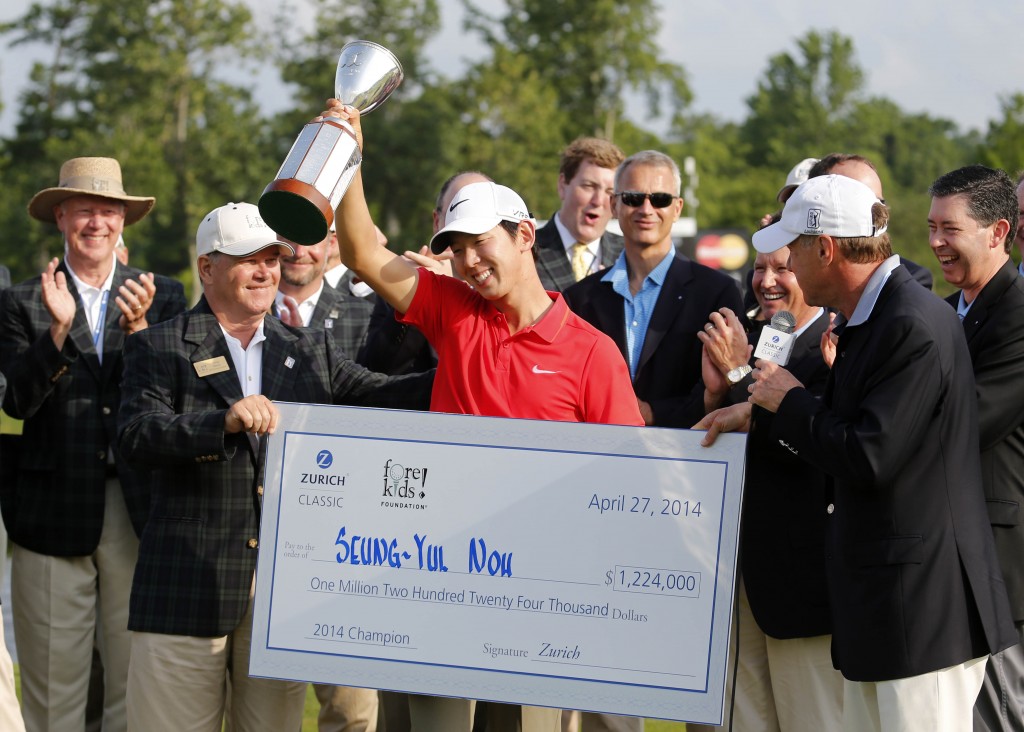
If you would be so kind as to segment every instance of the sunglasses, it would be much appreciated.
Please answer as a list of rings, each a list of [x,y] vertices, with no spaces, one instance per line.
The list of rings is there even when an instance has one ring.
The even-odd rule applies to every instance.
[[[645,193],[636,191],[625,191],[615,194],[625,205],[632,207],[639,207],[643,205],[645,199],[649,199],[653,208],[659,209],[667,207],[678,197],[666,192]]]

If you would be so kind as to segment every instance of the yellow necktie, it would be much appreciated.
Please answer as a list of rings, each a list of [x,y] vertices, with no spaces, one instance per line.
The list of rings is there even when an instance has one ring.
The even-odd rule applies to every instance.
[[[573,246],[571,264],[575,279],[579,281],[586,277],[590,269],[588,258],[589,253],[586,243],[576,242]]]

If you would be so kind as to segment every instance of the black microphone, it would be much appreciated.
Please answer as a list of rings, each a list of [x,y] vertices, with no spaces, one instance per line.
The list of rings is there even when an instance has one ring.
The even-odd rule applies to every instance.
[[[757,358],[771,361],[783,367],[787,365],[795,338],[793,334],[796,324],[796,318],[788,311],[780,311],[773,316],[770,323],[763,327],[754,355]]]

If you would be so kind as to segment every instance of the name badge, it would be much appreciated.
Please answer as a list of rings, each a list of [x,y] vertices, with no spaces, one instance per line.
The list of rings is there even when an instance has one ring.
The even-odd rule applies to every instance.
[[[212,375],[230,370],[230,367],[225,357],[219,356],[217,357],[193,363],[193,365],[198,376],[202,378]]]

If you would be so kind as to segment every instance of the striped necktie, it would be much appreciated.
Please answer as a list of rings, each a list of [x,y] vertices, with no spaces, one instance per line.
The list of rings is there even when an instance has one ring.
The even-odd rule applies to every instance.
[[[589,252],[586,243],[576,242],[573,246],[571,264],[575,279],[579,281],[586,277],[590,268],[588,258]]]

